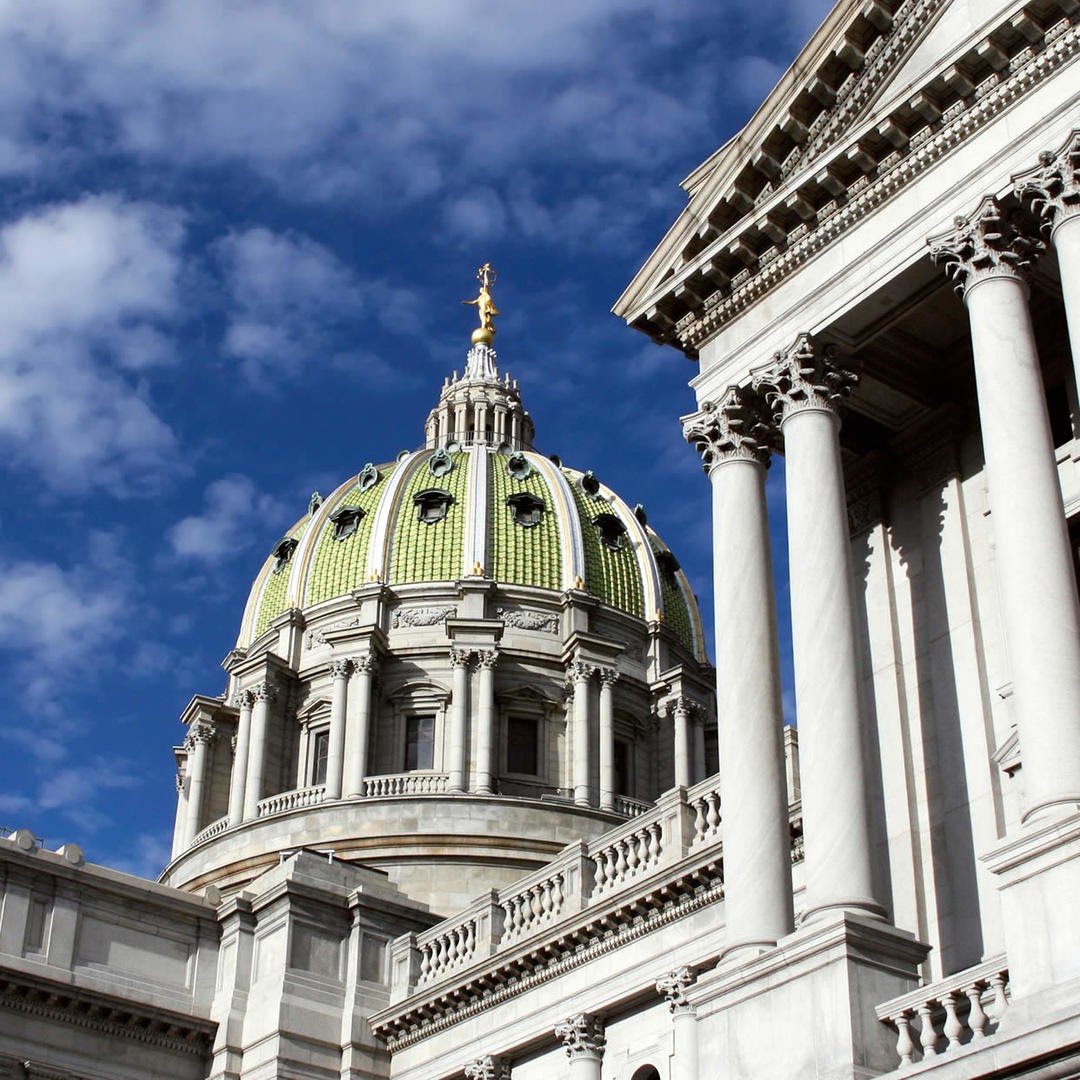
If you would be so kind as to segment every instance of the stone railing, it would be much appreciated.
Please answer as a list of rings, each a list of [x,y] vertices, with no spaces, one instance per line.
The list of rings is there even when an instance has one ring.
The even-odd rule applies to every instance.
[[[381,797],[390,796],[445,793],[448,785],[448,773],[409,772],[400,774],[390,774],[365,777],[363,793],[364,797]]]
[[[691,789],[676,788],[663,795],[654,806],[590,842],[578,841],[567,846],[547,865],[506,888],[482,896],[465,911],[419,935],[407,935],[393,941],[391,1002],[397,1002],[479,961],[519,946],[549,931],[550,926],[589,912],[590,907],[610,904],[621,893],[648,888],[647,881],[685,858],[692,850],[720,862],[719,820],[709,823],[709,813],[696,811],[699,804],[718,807],[715,776]]]
[[[284,792],[271,796],[258,802],[256,806],[256,817],[265,817],[288,811],[313,806],[323,801],[325,794],[325,785],[318,785],[307,788]]]
[[[654,807],[654,803],[631,798],[627,796],[616,795],[614,801],[614,812],[627,817],[637,817],[646,813]]]
[[[225,816],[207,826],[196,835],[189,846],[194,847],[224,832],[229,827],[229,818]]]
[[[957,1052],[960,1048],[994,1034],[1008,1007],[1009,979],[1006,957],[1000,956],[935,983],[879,1005],[876,1009],[877,1019],[897,1031],[898,1066],[902,1068],[918,1062],[925,1063]]]

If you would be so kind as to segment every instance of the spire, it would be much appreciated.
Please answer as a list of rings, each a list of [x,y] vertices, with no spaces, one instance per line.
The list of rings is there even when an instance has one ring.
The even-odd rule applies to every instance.
[[[522,406],[518,384],[510,375],[500,376],[493,342],[495,334],[494,318],[500,314],[490,293],[497,276],[487,261],[476,271],[480,286],[477,299],[461,302],[476,307],[481,324],[472,333],[463,376],[459,378],[456,372],[444,382],[438,405],[429,413],[425,429],[425,443],[428,448],[442,448],[454,442],[464,445],[482,444],[519,450],[531,447],[534,434],[532,420]]]

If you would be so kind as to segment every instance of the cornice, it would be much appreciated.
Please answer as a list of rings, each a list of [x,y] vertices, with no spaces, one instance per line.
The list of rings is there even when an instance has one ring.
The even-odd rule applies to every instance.
[[[616,306],[631,325],[661,343],[673,345],[693,357],[708,338],[797,269],[1041,83],[1080,51],[1079,12],[1064,16],[1010,55],[998,44],[1007,30],[1013,30],[1024,16],[1023,9],[997,25],[960,58],[937,68],[921,86],[904,95],[889,115],[878,117],[809,166],[801,161],[790,177],[781,172],[752,210],[693,255],[683,254],[685,266],[642,300],[635,312]],[[964,77],[962,63],[969,55],[977,63],[997,65],[977,86]],[[943,109],[933,103],[949,92],[957,99]]]
[[[85,991],[44,980],[38,980],[5,970],[0,973],[0,1007],[24,1014],[43,1018],[52,1022],[65,1023],[112,1037],[126,1039],[167,1050],[204,1057],[209,1055],[217,1026],[215,1022],[163,1009],[134,1005],[130,1002],[94,991]]]

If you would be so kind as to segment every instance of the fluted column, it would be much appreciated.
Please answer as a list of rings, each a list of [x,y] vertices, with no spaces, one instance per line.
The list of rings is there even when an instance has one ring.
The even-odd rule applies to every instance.
[[[590,1014],[580,1013],[555,1026],[555,1036],[563,1042],[570,1061],[569,1074],[570,1080],[601,1080],[601,1067],[606,1040],[603,1020]]]
[[[477,711],[478,733],[478,752],[477,772],[472,790],[488,795],[494,791],[495,757],[495,723],[496,717],[494,683],[494,671],[499,656],[496,649],[478,651],[477,658],[479,673],[479,699]]]
[[[1037,253],[1038,243],[1017,230],[992,199],[985,199],[971,218],[958,218],[951,233],[931,239],[931,253],[960,284],[969,313],[980,417],[1003,619],[1011,664],[1026,804],[1024,819],[1080,803],[1080,610],[1040,368],[1028,306],[1028,289],[1023,276]]]
[[[330,800],[340,799],[342,793],[346,727],[346,717],[349,679],[353,665],[352,660],[348,658],[336,658],[331,663],[332,686],[331,709],[328,739],[325,789],[325,799]]]
[[[600,668],[598,672],[600,683],[599,714],[599,751],[600,809],[611,811],[615,809],[616,783],[614,748],[614,714],[613,691],[620,674],[613,669]]]
[[[699,1080],[699,1049],[697,1011],[687,998],[686,991],[695,981],[695,975],[691,968],[685,966],[673,971],[656,982],[657,992],[667,1000],[672,1017],[673,1035],[673,1047],[670,1076],[671,1080]]]
[[[511,1067],[509,1058],[486,1055],[473,1061],[465,1066],[464,1071],[467,1080],[511,1080]]]
[[[594,669],[591,665],[580,661],[572,661],[568,671],[568,678],[572,686],[573,700],[573,773],[574,800],[577,805],[590,806],[593,802],[591,792],[591,751],[589,705],[590,682]]]
[[[692,747],[690,725],[690,703],[686,698],[679,696],[670,701],[669,707],[673,726],[675,785],[689,787],[692,783]]]
[[[468,687],[470,651],[451,647],[450,656],[453,674],[448,756],[448,791],[459,793],[465,791],[465,779]]]
[[[199,831],[205,811],[208,756],[210,745],[216,736],[216,729],[213,724],[202,720],[196,720],[190,726],[185,741],[189,747],[188,768],[188,796],[186,810],[185,848],[190,844]]]
[[[378,659],[373,652],[353,658],[353,676],[347,713],[344,779],[344,793],[348,796],[363,794],[364,781],[368,774],[368,758],[370,741],[373,681]]]
[[[251,732],[244,794],[243,817],[245,821],[255,818],[257,805],[263,795],[267,738],[270,707],[277,697],[277,690],[272,684],[263,683],[253,687],[254,704],[251,715]]]
[[[853,571],[839,439],[839,400],[854,385],[854,377],[817,353],[808,335],[802,336],[767,369],[755,377],[755,386],[765,391],[781,427],[785,450],[791,606],[796,702],[803,762],[802,799],[806,841],[806,919],[839,909],[881,916],[884,911],[873,894],[872,843],[862,740],[863,721]]]
[[[723,805],[737,809],[723,819],[726,901],[729,940],[734,948],[761,949],[791,932],[793,925],[790,844],[786,802],[778,636],[765,488],[769,433],[752,397],[732,388],[720,402],[684,419],[684,435],[698,449],[712,488],[713,574],[721,794]]]
[[[245,793],[250,742],[252,712],[255,698],[251,691],[246,690],[239,693],[236,699],[239,711],[236,741],[232,766],[228,809],[229,827],[237,826],[244,819]]]
[[[1039,166],[1033,171],[1013,178],[1017,197],[1030,199],[1034,209],[1043,219],[1058,258],[1062,293],[1065,307],[1076,385],[1080,390],[1080,132],[1073,132],[1059,152],[1044,151],[1039,157]]]

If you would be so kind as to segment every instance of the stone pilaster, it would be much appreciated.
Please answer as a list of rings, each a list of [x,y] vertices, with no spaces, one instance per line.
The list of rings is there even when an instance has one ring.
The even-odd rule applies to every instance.
[[[448,791],[458,793],[465,792],[465,777],[468,701],[468,688],[470,651],[454,647],[449,650],[452,669],[452,693],[448,756]]]
[[[580,660],[573,660],[568,667],[567,679],[573,693],[573,762],[572,771],[575,804],[588,807],[593,804],[591,788],[591,752],[589,704],[590,681],[595,670],[593,666]]]
[[[332,659],[330,666],[332,681],[331,711],[328,738],[325,789],[325,799],[330,800],[340,799],[342,793],[346,731],[346,714],[349,678],[353,669],[353,662],[349,657]]]
[[[479,701],[477,711],[478,729],[477,762],[477,773],[473,787],[474,792],[490,795],[494,790],[495,760],[495,726],[496,716],[494,684],[495,680],[495,668],[498,661],[498,650],[493,648],[478,651],[476,655],[479,672]]]
[[[371,722],[374,679],[378,668],[378,656],[372,651],[352,658],[353,681],[354,685],[351,690],[346,725],[346,750],[343,789],[346,796],[361,795],[368,770],[368,759],[371,734]]]
[[[725,803],[740,810],[724,820],[726,903],[730,948],[755,951],[774,943],[792,930],[792,895],[782,733],[783,720],[776,613],[765,484],[772,432],[758,397],[733,387],[718,404],[705,403],[699,413],[683,418],[685,438],[698,449],[712,488],[713,576],[720,744],[720,784]]]
[[[251,688],[254,701],[251,716],[251,731],[244,794],[243,820],[247,821],[257,817],[257,804],[263,796],[269,717],[271,707],[278,697],[278,690],[272,683],[264,682]]]
[[[600,809],[610,811],[615,809],[616,785],[614,750],[614,687],[620,675],[615,669],[599,668],[598,673],[600,684],[599,719],[599,803]]]
[[[1027,821],[1047,813],[1068,813],[1080,804],[1080,610],[1037,349],[1028,304],[1026,275],[1042,244],[1024,231],[989,197],[968,217],[958,217],[951,232],[929,239],[931,255],[956,281],[968,308],[1002,612],[1013,678],[1015,712],[1022,758]]]
[[[818,918],[831,911],[842,910],[880,916],[884,911],[874,894],[871,854],[872,844],[862,739],[865,726],[861,696],[861,672],[847,506],[839,444],[839,402],[854,388],[856,377],[819,350],[805,333],[754,377],[754,387],[764,394],[782,434],[785,455],[792,629],[796,700],[803,762],[802,793],[806,840],[806,918]]]
[[[188,790],[187,794],[185,838],[184,847],[189,846],[204,823],[208,774],[208,758],[210,747],[217,736],[216,726],[208,720],[196,720],[190,726],[184,742],[189,751],[188,764]]]
[[[250,743],[252,713],[255,699],[250,690],[243,690],[236,696],[236,704],[239,711],[237,733],[231,774],[228,813],[230,827],[240,824],[244,817],[245,793]]]

